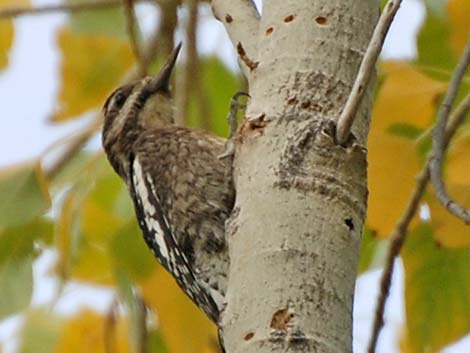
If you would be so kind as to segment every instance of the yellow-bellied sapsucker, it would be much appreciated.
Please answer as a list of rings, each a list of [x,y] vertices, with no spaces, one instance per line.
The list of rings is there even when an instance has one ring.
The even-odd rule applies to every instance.
[[[174,276],[181,289],[217,324],[225,292],[229,262],[225,233],[225,224],[234,204],[234,190],[230,176],[226,173],[228,161],[217,157],[224,152],[224,141],[205,132],[173,125],[173,107],[169,87],[170,76],[179,51],[180,44],[173,52],[165,65],[156,76],[145,78],[137,82],[120,87],[110,95],[103,108],[104,122],[102,142],[111,165],[126,183],[132,197],[138,221],[146,242],[160,262]]]

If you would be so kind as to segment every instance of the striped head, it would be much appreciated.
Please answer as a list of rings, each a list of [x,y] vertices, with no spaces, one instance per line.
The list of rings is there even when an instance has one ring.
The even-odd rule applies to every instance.
[[[181,42],[174,49],[167,61],[158,74],[152,77],[146,77],[138,81],[118,87],[107,99],[102,110],[104,121],[102,136],[102,143],[106,153],[114,169],[123,177],[128,166],[129,160],[129,154],[132,144],[142,131],[155,127],[162,127],[174,123],[174,111],[170,91],[170,77],[181,47]]]

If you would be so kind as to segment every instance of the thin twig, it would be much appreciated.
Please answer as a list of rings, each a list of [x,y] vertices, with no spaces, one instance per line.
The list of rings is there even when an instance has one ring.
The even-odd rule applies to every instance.
[[[245,92],[238,92],[230,99],[230,106],[229,111],[227,117],[227,121],[230,127],[229,131],[229,135],[226,141],[225,145],[225,149],[223,153],[217,157],[220,159],[224,159],[228,157],[233,157],[235,153],[235,135],[238,129],[238,113],[240,109],[246,108],[246,104],[241,104],[238,99],[243,96],[250,98],[249,94]]]
[[[101,125],[101,119],[93,119],[91,123],[86,127],[74,138],[73,138],[64,151],[55,161],[50,167],[45,170],[45,174],[48,179],[53,179],[63,168],[82,148],[96,132],[100,129]]]
[[[177,13],[177,9],[179,1],[168,0],[166,1],[161,1],[159,4],[162,15],[160,26],[160,52],[163,57],[168,57],[173,50],[174,46],[174,35],[178,22]]]
[[[375,353],[379,334],[384,324],[383,315],[386,301],[389,295],[392,277],[394,270],[394,263],[395,259],[399,254],[406,237],[408,227],[416,212],[427,185],[429,178],[428,168],[427,167],[417,176],[416,186],[405,210],[392,233],[390,246],[387,255],[385,267],[380,282],[380,293],[377,302],[371,339],[369,344],[368,353]]]
[[[447,192],[445,184],[442,177],[442,167],[445,145],[445,128],[447,124],[447,119],[458,92],[462,78],[470,64],[470,40],[469,40],[458,64],[455,70],[447,91],[446,95],[439,111],[437,121],[433,133],[432,157],[430,164],[430,174],[432,183],[437,197],[441,204],[452,214],[470,224],[470,210],[466,209],[456,201],[452,199]]]
[[[190,11],[187,35],[188,45],[187,58],[188,62],[187,73],[187,78],[192,84],[186,86],[188,98],[190,94],[189,90],[193,90],[197,99],[201,128],[208,130],[211,128],[211,123],[212,119],[209,100],[204,85],[203,76],[201,70],[199,57],[197,49],[197,42],[196,33],[199,15],[198,8],[198,0],[189,0]],[[187,117],[187,112],[185,116]]]
[[[458,117],[463,120],[466,116],[470,109],[470,94],[464,98],[452,116]],[[420,144],[428,138],[433,135],[433,127],[430,127],[421,133],[415,140],[415,144]],[[462,121],[453,121],[451,116],[447,128],[446,137],[450,133],[449,129],[457,129],[461,125]],[[464,113],[459,113],[460,110]],[[455,132],[454,130],[452,136]]]
[[[386,262],[380,283],[380,293],[377,302],[371,338],[368,349],[368,353],[375,353],[378,339],[381,330],[384,324],[383,316],[386,302],[389,294],[394,268],[394,260],[399,254],[404,243],[409,225],[419,207],[419,203],[423,195],[430,178],[429,167],[431,158],[429,155],[423,169],[417,177],[414,191],[402,215],[396,225],[390,237],[391,240]],[[464,121],[466,116],[470,111],[470,93],[463,100],[453,113],[447,126],[444,141],[444,148],[446,148],[459,127]]]
[[[116,329],[118,317],[118,301],[116,297],[115,297],[112,302],[105,319],[104,326],[104,348],[106,353],[117,353],[116,344]]]
[[[464,98],[459,105],[452,114],[447,125],[446,132],[444,140],[444,148],[447,148],[451,138],[454,136],[457,130],[464,121],[466,117],[470,111],[470,94],[464,97]]]
[[[143,353],[148,352],[148,341],[147,318],[147,306],[139,294],[135,299],[137,302],[137,312],[138,316],[136,328],[138,335],[136,345],[136,353]]]
[[[389,0],[384,8],[382,13],[374,30],[372,37],[360,66],[358,73],[351,92],[348,98],[344,108],[338,120],[337,126],[336,137],[339,144],[343,144],[347,141],[351,128],[356,117],[361,103],[371,78],[385,39],[391,24],[401,4],[402,0]]]
[[[35,7],[22,6],[16,7],[8,7],[0,9],[0,20],[26,15],[34,15],[49,14],[55,12],[71,12],[69,13],[84,11],[102,10],[112,7],[117,7],[122,5],[122,0],[105,0],[97,1],[91,1],[69,4],[47,5]],[[134,0],[138,2],[149,2],[153,0]]]
[[[198,18],[198,4],[197,0],[188,0],[188,21],[186,27],[185,43],[186,51],[186,59],[183,71],[180,80],[181,84],[178,88],[176,121],[177,125],[185,125],[188,117],[190,98],[192,92],[195,92],[194,87],[194,81],[198,78],[199,74],[197,69],[198,63],[198,56],[196,42],[196,34]]]
[[[135,16],[134,5],[135,0],[123,0],[124,7],[126,18],[127,31],[131,48],[135,58],[137,62],[137,66],[138,76],[142,77],[146,75],[145,69],[142,63],[143,61],[142,57],[143,55],[139,43],[139,29],[137,21]]]

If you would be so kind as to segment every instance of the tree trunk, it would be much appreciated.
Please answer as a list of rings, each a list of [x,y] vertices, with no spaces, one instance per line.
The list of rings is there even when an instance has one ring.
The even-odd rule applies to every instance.
[[[236,206],[227,230],[231,261],[226,307],[223,318],[223,339],[228,353],[293,352],[352,353],[352,309],[355,278],[367,200],[366,173],[366,143],[372,99],[372,85],[368,89],[348,142],[341,146],[335,142],[335,125],[350,91],[379,14],[379,2],[375,0],[265,0],[262,16],[258,16],[250,0],[213,0],[214,13],[224,23],[239,54],[242,68],[248,79],[251,98],[245,120],[237,136],[234,172],[237,194]]]

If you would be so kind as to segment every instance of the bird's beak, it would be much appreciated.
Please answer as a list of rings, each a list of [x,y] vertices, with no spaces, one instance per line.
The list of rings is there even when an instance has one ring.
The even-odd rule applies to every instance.
[[[170,92],[169,85],[170,87],[170,80],[171,74],[176,62],[179,53],[182,45],[181,41],[173,50],[169,57],[168,57],[167,61],[160,71],[152,78],[148,84],[148,91],[154,93],[159,92],[157,91],[164,92]]]

